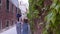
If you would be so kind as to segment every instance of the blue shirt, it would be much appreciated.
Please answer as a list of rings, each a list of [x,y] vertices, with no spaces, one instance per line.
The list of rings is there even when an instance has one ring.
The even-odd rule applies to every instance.
[[[29,24],[25,23],[23,25],[23,34],[28,34],[28,25]]]

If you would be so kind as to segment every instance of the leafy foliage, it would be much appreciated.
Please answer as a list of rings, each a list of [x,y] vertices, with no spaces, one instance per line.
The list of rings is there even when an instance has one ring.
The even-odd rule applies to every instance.
[[[60,34],[60,27],[59,26],[60,26],[60,0],[52,0],[52,4],[49,7],[48,4],[46,5],[46,3],[44,4],[44,2],[45,0],[29,0],[30,6],[29,6],[29,9],[30,11],[28,15],[28,17],[29,18],[31,23],[30,24],[31,24],[31,29],[34,30],[34,20],[32,19],[39,18],[43,14],[41,13],[41,15],[40,15],[40,12],[42,12],[42,9],[45,8],[48,12],[47,12],[47,15],[45,17],[46,24],[45,24],[46,25],[45,28],[43,29],[43,34]],[[36,5],[39,6],[39,7],[36,7]],[[46,5],[46,6],[45,5]],[[39,8],[40,7],[40,8]],[[39,15],[38,14],[39,14]],[[40,16],[39,16],[40,15]]]
[[[60,9],[60,1],[59,0],[53,0],[53,2],[52,5],[50,7],[51,10],[50,9],[48,15],[46,16],[46,20],[47,22],[46,22],[46,30],[48,30],[50,26],[52,30],[52,34],[60,34],[60,31],[59,30],[60,30],[59,25],[60,25],[60,19],[59,18],[60,17],[60,14],[59,14],[60,10],[59,9]],[[48,34],[50,34],[48,33]],[[47,31],[48,32],[48,31]]]
[[[37,10],[35,5],[38,4],[36,5],[41,5],[37,3],[39,2],[36,3],[37,0],[33,0],[29,0],[29,14],[27,14],[27,15],[30,20],[31,29],[34,30],[35,29],[34,26],[34,20],[35,18],[39,18],[38,13],[39,15],[39,11]],[[41,0],[38,0],[39,1]]]

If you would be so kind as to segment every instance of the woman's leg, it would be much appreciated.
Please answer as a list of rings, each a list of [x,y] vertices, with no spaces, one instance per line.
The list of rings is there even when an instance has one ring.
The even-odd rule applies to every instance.
[[[21,30],[19,22],[17,25],[16,23],[16,26],[17,34],[21,34]]]

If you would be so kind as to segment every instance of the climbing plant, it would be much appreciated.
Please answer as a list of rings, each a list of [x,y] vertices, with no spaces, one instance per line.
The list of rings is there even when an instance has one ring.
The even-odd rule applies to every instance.
[[[38,18],[42,16],[45,18],[44,19],[45,24],[42,25],[45,25],[43,29],[43,32],[41,33],[46,34],[60,34],[60,26],[59,28],[60,24],[60,0],[29,0],[29,13],[27,15],[30,20],[31,24],[30,22],[31,28],[34,32],[35,31],[34,24],[34,19]],[[47,13],[48,14],[45,13],[46,11]],[[43,14],[45,15],[42,15]],[[44,16],[45,16],[46,17],[44,17]],[[41,18],[41,20],[42,20],[42,19]]]
[[[60,17],[59,19],[60,15],[60,0],[52,0],[52,4],[49,9],[50,9],[46,17],[45,16],[46,20],[46,25],[44,34],[60,34],[60,27],[59,29],[60,23]],[[49,30],[50,28],[50,32]]]
[[[31,28],[34,32],[35,29],[34,24],[34,19],[39,18],[40,9],[36,7],[38,6],[42,7],[42,1],[44,0],[39,1],[41,0],[29,0],[29,14],[27,14],[28,18],[29,18],[31,23],[30,22],[31,26]],[[39,9],[39,10],[38,11],[38,9]]]

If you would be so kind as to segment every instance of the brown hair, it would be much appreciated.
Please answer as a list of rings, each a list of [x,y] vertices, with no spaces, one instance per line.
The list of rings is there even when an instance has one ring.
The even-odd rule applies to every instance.
[[[24,23],[28,23],[28,19],[24,19]]]

